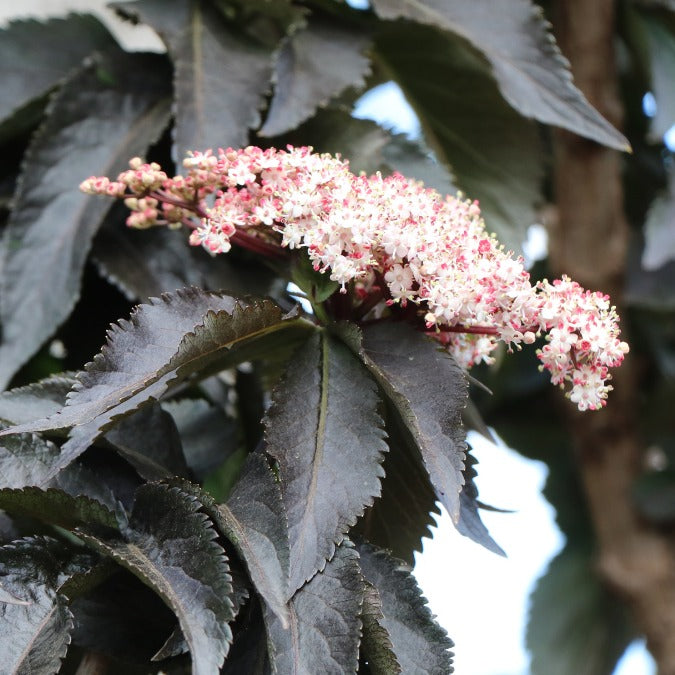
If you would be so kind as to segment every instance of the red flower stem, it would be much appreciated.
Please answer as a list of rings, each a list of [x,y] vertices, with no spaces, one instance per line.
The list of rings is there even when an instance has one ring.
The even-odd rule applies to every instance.
[[[286,258],[286,253],[282,248],[277,245],[269,243],[258,237],[252,236],[239,229],[230,237],[230,242],[250,251],[272,258],[281,259]]]
[[[473,334],[496,335],[499,333],[498,328],[493,326],[482,326],[478,325],[470,326],[463,326],[460,324],[453,326],[444,326],[440,327],[440,332],[462,333]]]
[[[183,209],[191,211],[196,214],[200,218],[207,218],[207,213],[196,203],[191,203],[171,197],[160,191],[154,191],[149,194],[149,196],[154,198],[161,202],[173,205]]]

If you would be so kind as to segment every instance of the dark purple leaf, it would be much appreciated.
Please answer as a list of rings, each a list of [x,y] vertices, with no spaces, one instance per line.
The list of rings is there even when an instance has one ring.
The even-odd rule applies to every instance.
[[[352,30],[311,20],[305,27],[295,31],[285,40],[278,54],[274,74],[275,90],[266,121],[258,133],[263,136],[276,136],[295,128],[314,114],[317,108],[325,106],[330,100],[349,87],[362,88],[365,84],[365,77],[370,71],[369,59],[363,54],[369,44],[368,36]]]
[[[290,627],[284,628],[277,616],[267,611],[265,617],[270,647],[269,651],[273,672],[286,675],[308,675],[312,673],[354,673],[357,668],[361,627],[360,610],[363,599],[363,583],[358,566],[358,556],[353,548],[345,542],[337,548],[334,557],[306,584],[299,589],[289,601]]]
[[[248,129],[258,128],[265,95],[269,92],[272,69],[272,53],[229,28],[221,15],[210,3],[202,0],[141,0],[137,2],[112,4],[123,15],[147,23],[155,29],[166,44],[174,65],[175,114],[176,120],[174,132],[175,156],[180,162],[188,151],[231,146],[239,147],[247,144]]]
[[[128,527],[124,533],[124,538],[103,538],[89,534],[78,533],[86,543],[123,566],[154,590],[175,613],[191,652],[193,674],[198,675],[212,675],[218,671],[227,653],[232,637],[228,624],[234,616],[228,564],[222,548],[214,541],[216,534],[206,516],[198,512],[200,505],[198,501],[175,488],[154,484],[139,487]]]
[[[378,399],[376,389],[366,370],[342,343],[324,332],[311,338],[292,359],[285,378],[273,394],[273,402],[265,418],[266,451],[278,461],[282,493],[288,519],[290,546],[290,589],[292,593],[324,566],[347,531],[380,492],[381,465],[387,448],[383,438],[382,421],[377,411]]]
[[[561,53],[540,8],[528,0],[502,0],[496,3],[489,0],[474,0],[470,2],[449,2],[445,0],[373,0],[372,5],[379,16],[386,19],[403,18],[457,34],[468,41],[487,58],[504,98],[524,116],[561,127],[618,150],[631,150],[628,141],[595,110],[573,83],[568,61]]]
[[[162,131],[168,120],[169,110],[165,59],[156,55],[119,55],[99,57],[69,79],[50,101],[45,122],[33,139],[24,160],[22,177],[15,192],[12,213],[4,235],[0,283],[0,318],[3,328],[0,346],[0,388],[4,388],[13,375],[67,317],[78,299],[81,274],[93,238],[110,204],[107,200],[86,195],[79,191],[78,184],[90,175],[113,175],[125,167],[130,157],[143,153]]]
[[[389,322],[383,322],[364,329],[361,356],[401,419],[412,443],[418,449],[438,497],[456,523],[460,516],[460,494],[464,480],[462,475],[466,447],[465,436],[461,421],[461,413],[467,401],[467,383],[463,372],[450,355],[441,351],[436,343],[406,324]]]
[[[377,591],[382,618],[378,620],[379,626],[387,631],[392,651],[404,673],[412,672],[428,675],[440,675],[453,672],[452,653],[448,650],[454,645],[445,632],[435,621],[409,567],[370,545],[365,544],[358,547],[361,560],[361,568],[364,578]]]

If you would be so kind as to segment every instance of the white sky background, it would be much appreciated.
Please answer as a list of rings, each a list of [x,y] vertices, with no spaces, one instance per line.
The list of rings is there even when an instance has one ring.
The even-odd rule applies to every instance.
[[[563,546],[563,539],[554,522],[554,511],[540,495],[547,471],[543,464],[525,459],[505,446],[496,447],[479,437],[474,440],[474,453],[479,461],[477,483],[482,501],[501,508],[515,509],[514,514],[482,513],[483,519],[495,540],[507,551],[508,559],[497,556],[458,534],[446,513],[440,518],[433,540],[426,540],[423,554],[418,556],[415,572],[432,609],[455,643],[455,672],[459,675],[528,675],[528,658],[524,646],[527,599],[532,586],[551,558]],[[19,2],[0,1],[0,25],[13,17],[65,15],[68,11],[91,12],[106,22],[125,48],[163,51],[162,43],[150,28],[116,23],[111,12],[105,9],[106,0],[23,0]],[[420,135],[419,122],[396,86],[390,83],[370,92],[360,100],[356,116],[373,119],[388,127],[415,137]],[[652,675],[656,672],[653,662],[640,644],[628,650],[613,675]],[[531,227],[528,255],[536,259],[545,249],[545,232]]]

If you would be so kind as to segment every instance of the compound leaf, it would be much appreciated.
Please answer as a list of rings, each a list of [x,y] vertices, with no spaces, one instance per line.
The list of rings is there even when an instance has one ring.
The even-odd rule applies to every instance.
[[[58,463],[60,452],[59,447],[52,442],[30,433],[22,433],[0,439],[0,488],[19,488],[31,485],[44,485],[48,480],[54,466]]]
[[[376,675],[394,675],[402,673],[401,667],[395,655],[393,645],[387,631],[384,627],[384,615],[382,609],[382,602],[378,591],[370,582],[365,582],[364,602],[361,615],[363,627],[362,649],[367,659],[371,671]]]
[[[103,527],[117,530],[119,526],[117,518],[107,507],[95,500],[83,495],[73,496],[57,488],[49,488],[45,490],[35,487],[26,487],[21,489],[0,489],[0,508],[13,515],[28,516],[47,523],[70,529],[85,525],[97,527]]]
[[[19,20],[11,22],[0,34],[0,61],[3,65],[0,81],[3,94],[0,98],[0,137],[12,134],[15,128],[25,128],[27,108],[32,102],[42,97],[75,70],[89,54],[96,50],[103,51],[114,48],[116,44],[106,28],[94,16],[71,14],[64,18],[53,18],[44,22],[33,20]]]
[[[124,418],[121,423],[111,429],[105,436],[106,441],[112,444],[117,452],[129,462],[138,471],[139,475],[149,481],[162,479],[174,475],[187,476],[189,472],[182,449],[180,436],[172,417],[157,404],[151,404]]]
[[[0,548],[0,584],[3,590],[15,598],[12,603],[0,602],[0,649],[3,672],[14,675],[51,675],[59,670],[71,640],[73,621],[65,596],[59,593],[59,586],[71,576],[86,570],[86,565],[72,551],[61,542],[43,537],[35,537],[15,541]]]
[[[387,443],[389,447],[384,463],[385,478],[382,483],[382,495],[366,512],[357,525],[358,530],[368,542],[390,551],[394,556],[414,565],[414,551],[422,551],[422,538],[431,536],[430,527],[436,525],[432,514],[441,514],[436,502],[436,496],[418,451],[405,441],[405,430],[401,428],[401,421],[394,411],[388,409],[386,419]]]
[[[292,327],[304,331],[313,329],[309,322],[293,317],[286,317],[275,304],[267,300],[243,304],[228,296],[191,289],[184,289],[137,307],[129,321],[122,321],[110,329],[108,343],[78,377],[78,382],[61,411],[47,419],[10,429],[8,433],[74,427],[67,443],[62,447],[60,460],[52,470],[51,476],[75,459],[99,436],[110,427],[114,419],[129,415],[143,405],[162,396],[171,385],[218,362],[221,368],[241,360],[246,360],[269,352],[264,338],[277,331]]]
[[[257,454],[251,454],[248,458],[236,483],[225,504],[218,504],[206,493],[195,485],[183,481],[171,482],[185,492],[196,497],[217,528],[233,543],[245,564],[255,588],[265,601],[272,612],[276,614],[283,626],[288,624],[288,610],[286,604],[288,598],[289,564],[289,547],[286,521],[281,494],[281,490],[264,458]]]
[[[15,388],[0,394],[0,419],[12,424],[21,424],[48,417],[62,408],[66,401],[67,395],[72,388],[76,381],[74,374],[68,373],[61,373],[22,387]]]

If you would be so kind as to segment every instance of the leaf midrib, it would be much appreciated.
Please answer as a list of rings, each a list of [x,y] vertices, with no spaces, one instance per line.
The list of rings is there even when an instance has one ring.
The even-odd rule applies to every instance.
[[[296,549],[299,555],[294,557],[295,561],[304,559],[304,551],[307,538],[306,534],[310,530],[305,525],[309,515],[315,512],[314,505],[316,500],[318,479],[324,453],[326,423],[328,411],[329,354],[326,332],[322,332],[320,346],[321,352],[321,370],[320,393],[317,426],[312,463],[312,474],[307,494],[307,499],[301,520],[298,525],[303,536],[297,540]]]

